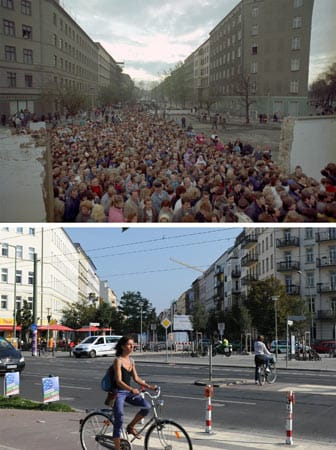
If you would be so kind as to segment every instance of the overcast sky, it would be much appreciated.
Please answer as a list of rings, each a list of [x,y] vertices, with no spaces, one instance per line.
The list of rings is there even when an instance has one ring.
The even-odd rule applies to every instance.
[[[240,1],[238,0],[90,0],[61,0],[61,4],[74,19],[94,41],[100,42],[116,61],[125,61],[124,72],[129,74],[135,81],[143,80],[147,82],[157,80],[167,70],[174,67],[178,62],[183,61],[209,37],[209,33]],[[310,82],[322,71],[336,60],[335,32],[336,14],[336,0],[315,0],[312,31],[310,75]]]
[[[74,242],[79,242],[96,267],[97,273],[102,280],[108,280],[108,285],[116,293],[118,300],[125,291],[138,291],[153,304],[158,314],[169,307],[172,301],[177,300],[182,293],[191,287],[192,282],[203,274],[198,271],[174,262],[169,258],[172,258],[201,270],[205,270],[229,248],[234,244],[235,238],[243,229],[235,227],[216,228],[202,227],[193,228],[187,227],[172,227],[166,228],[150,227],[132,228],[122,233],[121,228],[103,227],[104,228],[77,227],[64,229]]]

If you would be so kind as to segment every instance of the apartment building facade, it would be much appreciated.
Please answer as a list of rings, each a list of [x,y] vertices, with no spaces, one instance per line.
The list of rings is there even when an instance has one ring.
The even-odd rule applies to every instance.
[[[74,88],[88,93],[88,106],[96,105],[97,97],[100,87],[119,82],[121,71],[120,67],[99,43],[94,42],[61,6],[59,0],[43,0],[39,1],[21,0],[1,0],[0,7],[0,111],[8,116],[22,110],[26,110],[38,114],[52,112],[59,110],[59,104],[49,105],[42,99],[41,94],[58,89]]]
[[[285,287],[286,294],[290,296],[301,296],[305,301],[310,318],[310,332],[313,339],[336,339],[336,228],[313,228],[309,227],[293,228],[246,228],[236,239],[234,246],[226,251],[209,268],[204,275],[197,278],[192,285],[193,295],[204,305],[206,310],[229,311],[233,305],[242,301],[247,295],[249,288],[254,282],[265,280],[271,277],[278,278]],[[212,296],[208,293],[212,282]]]
[[[238,115],[242,109],[242,98],[247,91],[247,84],[251,103],[250,114],[255,117],[260,114],[265,114],[270,117],[275,113],[279,116],[288,115],[304,115],[307,111],[309,61],[312,17],[314,0],[285,0],[280,2],[276,0],[242,0],[210,33],[210,85],[214,95],[218,97],[217,108]]]
[[[100,294],[99,286],[100,282],[92,262],[82,249],[78,249],[67,234],[62,228],[36,228],[26,227],[1,227],[0,232],[0,268],[1,272],[0,287],[1,302],[0,307],[0,332],[7,337],[13,337],[14,316],[18,310],[23,308],[24,300],[27,301],[29,309],[33,312],[34,302],[34,272],[36,276],[36,292],[35,297],[37,325],[47,325],[48,321],[47,316],[50,315],[53,322],[59,323],[63,317],[62,310],[70,305],[83,299],[85,295],[93,301],[99,298]],[[34,268],[34,254],[37,263]]]

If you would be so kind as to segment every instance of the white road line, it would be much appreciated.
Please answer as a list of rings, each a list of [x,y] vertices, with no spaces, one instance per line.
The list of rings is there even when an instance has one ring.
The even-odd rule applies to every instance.
[[[85,387],[81,387],[70,385],[71,386],[67,385],[63,385],[63,384],[59,386],[62,388],[66,388],[82,390],[92,390],[92,388]],[[40,387],[41,383],[35,383],[33,384],[38,385],[39,385]]]
[[[204,402],[204,398],[194,397],[190,397],[174,395],[164,395],[164,397],[170,398],[174,398],[190,400],[195,400]],[[233,401],[229,400],[216,400],[214,402],[219,403],[217,404],[224,403],[222,404],[230,403],[239,404],[252,405],[256,405],[256,403],[254,402]]]
[[[283,392],[287,391],[292,390],[295,392],[301,392],[313,394],[324,395],[332,395],[336,396],[336,386],[316,385],[304,384],[306,385],[297,385],[290,387],[286,387],[278,389],[279,392]]]

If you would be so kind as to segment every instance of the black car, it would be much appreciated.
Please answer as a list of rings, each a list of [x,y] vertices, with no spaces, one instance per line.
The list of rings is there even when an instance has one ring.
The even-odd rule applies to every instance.
[[[0,336],[0,375],[9,372],[22,372],[25,366],[25,361],[20,351],[16,349],[13,345],[4,338]]]

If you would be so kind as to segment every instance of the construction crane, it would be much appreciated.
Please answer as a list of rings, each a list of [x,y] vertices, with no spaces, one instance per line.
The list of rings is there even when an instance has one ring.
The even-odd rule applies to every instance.
[[[185,263],[174,258],[170,257],[170,260],[176,263],[191,269],[202,273],[203,274],[206,272],[198,267],[194,266],[193,266],[189,264]]]

